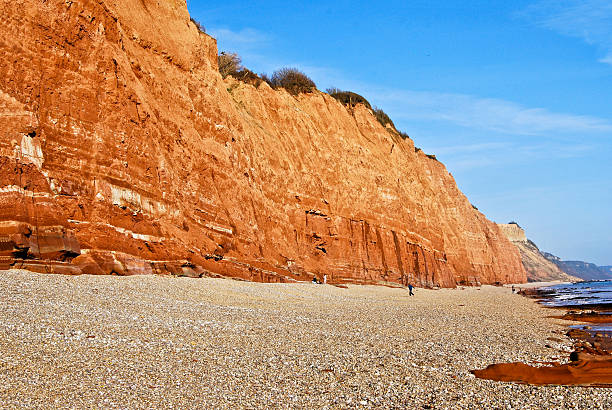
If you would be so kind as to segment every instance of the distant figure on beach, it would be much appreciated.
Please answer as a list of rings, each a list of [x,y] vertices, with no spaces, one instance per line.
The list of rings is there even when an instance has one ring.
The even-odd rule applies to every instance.
[[[409,292],[409,296],[414,296],[413,289],[413,288],[412,284],[409,284],[408,286]]]
[[[512,293],[515,293],[515,288],[513,284],[512,287]]]
[[[321,284],[321,283],[317,278],[315,275],[312,280],[312,283],[315,284]]]
[[[325,274],[324,273],[323,284],[327,284],[327,275]]]

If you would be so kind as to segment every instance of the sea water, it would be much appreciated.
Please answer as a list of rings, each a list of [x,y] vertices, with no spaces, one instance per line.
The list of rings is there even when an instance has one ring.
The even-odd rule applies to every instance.
[[[590,334],[590,339],[585,339],[592,343],[599,342],[599,347],[612,352],[612,281],[587,281],[568,284],[564,284],[540,289],[542,295],[545,299],[540,301],[542,304],[553,307],[560,307],[569,310],[587,312],[591,310],[590,314],[596,314],[601,316],[605,316],[603,323],[587,323],[580,325],[572,325],[571,328],[584,330]]]
[[[557,285],[541,289],[547,298],[541,302],[545,305],[556,307],[563,307],[580,309],[593,307],[605,311],[612,311],[612,281],[587,281],[574,283]]]

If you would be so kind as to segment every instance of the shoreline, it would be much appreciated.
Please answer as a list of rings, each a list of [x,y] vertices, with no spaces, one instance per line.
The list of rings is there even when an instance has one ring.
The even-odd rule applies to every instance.
[[[506,284],[502,286],[507,287],[512,287],[524,289],[535,289],[559,285],[568,284],[574,283],[575,282],[559,281],[546,281],[542,282],[528,282],[521,284]]]
[[[508,401],[519,407],[558,408],[573,402],[586,409],[612,403],[612,392],[605,389],[562,387],[536,387],[513,383],[500,383],[476,378],[469,372],[494,363],[519,361],[529,363],[565,362],[572,348],[561,319],[550,318],[546,309],[501,287],[429,290],[418,288],[412,297],[403,289],[374,286],[349,286],[345,289],[329,285],[295,284],[263,284],[211,278],[198,280],[160,276],[126,277],[41,275],[23,271],[0,271],[0,400],[8,406],[21,407],[193,407],[238,408],[251,407],[377,407],[426,408],[507,407]]]
[[[573,351],[569,357],[570,362],[565,364],[554,362],[545,366],[536,367],[527,365],[523,363],[502,363],[489,366],[485,369],[474,371],[475,376],[492,380],[522,382],[535,385],[557,384],[562,385],[577,385],[582,386],[589,385],[599,387],[612,388],[612,324],[612,304],[565,305],[548,305],[543,302],[551,299],[552,293],[543,289],[551,286],[550,283],[541,284],[520,290],[519,294],[534,301],[544,308],[564,311],[564,314],[549,317],[575,323],[566,325],[567,331],[566,335],[573,339]],[[557,285],[570,284],[574,282],[556,283]],[[598,324],[608,324],[608,326],[595,327]]]
[[[549,299],[546,293],[540,295],[539,303],[548,308],[561,310],[565,313],[557,318],[571,322],[575,324],[568,324],[568,336],[575,340],[575,357],[586,354],[596,356],[608,356],[612,360],[612,304],[608,303],[600,303],[569,305],[546,305],[540,302]]]

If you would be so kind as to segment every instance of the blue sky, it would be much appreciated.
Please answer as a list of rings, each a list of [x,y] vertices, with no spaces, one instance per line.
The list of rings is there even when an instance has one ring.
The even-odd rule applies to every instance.
[[[284,1],[187,1],[190,11],[218,41],[220,50],[238,52],[245,66],[256,72],[271,73],[279,67],[296,66],[313,78],[321,91],[332,86],[360,93],[387,112],[400,130],[406,131],[424,152],[436,154],[457,180],[459,187],[476,206],[496,223],[516,220],[542,249],[567,260],[584,260],[603,265],[612,264],[612,0],[502,1],[492,0],[396,1],[315,1],[291,3]]]

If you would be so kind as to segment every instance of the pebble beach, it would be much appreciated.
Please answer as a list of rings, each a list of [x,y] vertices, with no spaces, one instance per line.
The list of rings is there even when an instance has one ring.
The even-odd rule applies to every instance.
[[[612,407],[612,389],[553,386],[532,386],[476,379],[469,371],[500,362],[544,363],[554,361],[566,362],[573,343],[565,336],[568,322],[552,318],[553,312],[502,287],[430,290],[416,289],[412,298],[405,289],[379,286],[350,286],[346,288],[306,283],[284,284],[264,284],[212,278],[195,279],[160,276],[135,276],[131,277],[42,275],[23,271],[0,271],[0,401],[4,408],[420,408],[554,408],[603,409]]]

